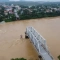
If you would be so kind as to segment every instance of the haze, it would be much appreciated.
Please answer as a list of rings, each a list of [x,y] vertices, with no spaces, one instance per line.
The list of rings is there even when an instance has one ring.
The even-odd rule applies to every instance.
[[[3,1],[41,1],[52,2],[60,2],[60,0],[0,0],[0,2]]]
[[[54,1],[52,2],[56,1],[60,1],[60,0],[25,0],[28,1],[47,1],[51,2]]]

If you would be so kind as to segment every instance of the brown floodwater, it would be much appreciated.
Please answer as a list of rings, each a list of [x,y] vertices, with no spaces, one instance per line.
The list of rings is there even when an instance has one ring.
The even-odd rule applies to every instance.
[[[34,60],[38,59],[38,54],[35,49],[33,45],[30,41],[29,39],[25,39],[24,36],[25,36],[24,32],[25,32],[27,26],[33,26],[46,40],[49,50],[54,58],[56,59],[54,60],[58,60],[57,57],[59,54],[60,56],[60,17],[52,17],[54,18],[49,18],[35,19],[27,20],[19,21],[4,23],[0,24],[0,60],[10,60],[12,58],[19,58],[23,57],[29,60],[29,59],[33,59]],[[23,36],[23,37],[21,40],[20,37],[21,33]]]

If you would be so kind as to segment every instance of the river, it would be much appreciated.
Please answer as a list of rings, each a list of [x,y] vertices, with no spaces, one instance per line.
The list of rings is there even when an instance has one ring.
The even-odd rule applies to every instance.
[[[38,54],[35,49],[31,42],[30,43],[29,39],[25,39],[24,37],[25,37],[24,31],[25,32],[27,26],[33,26],[46,40],[48,47],[48,48],[52,55],[55,59],[55,60],[59,60],[57,58],[58,55],[60,55],[60,17],[53,17],[51,18],[47,18],[35,19],[27,20],[19,21],[4,23],[0,24],[0,60],[10,60],[12,58],[19,58],[23,57],[29,60],[30,59],[34,60],[38,59]],[[21,39],[20,40],[20,35],[23,35],[23,38]]]

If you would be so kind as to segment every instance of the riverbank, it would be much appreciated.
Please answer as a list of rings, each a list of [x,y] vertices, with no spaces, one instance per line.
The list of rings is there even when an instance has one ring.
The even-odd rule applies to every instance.
[[[6,20],[8,21],[4,21],[0,22],[0,24],[3,22],[7,22],[5,23],[10,22],[21,21],[26,20],[30,20],[34,19],[32,20],[40,19],[49,18],[53,18],[60,17],[60,16],[53,16],[55,17],[52,16],[50,17],[48,17],[36,18],[25,19],[17,20],[11,21],[13,20],[10,21]]]

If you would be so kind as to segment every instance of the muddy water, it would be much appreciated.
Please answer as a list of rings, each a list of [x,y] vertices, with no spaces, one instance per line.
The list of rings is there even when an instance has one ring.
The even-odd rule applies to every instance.
[[[29,60],[29,59],[33,59],[34,60],[38,59],[38,54],[31,43],[30,44],[29,38],[27,41],[24,37],[24,33],[26,29],[27,26],[32,26],[46,39],[49,50],[55,59],[56,60],[58,60],[57,57],[60,53],[60,17],[56,17],[54,18],[47,18],[37,19],[27,20],[21,21],[11,22],[0,24],[0,60],[10,60],[12,58],[18,58],[23,57]],[[23,39],[20,39],[20,35],[22,34],[23,35]]]

